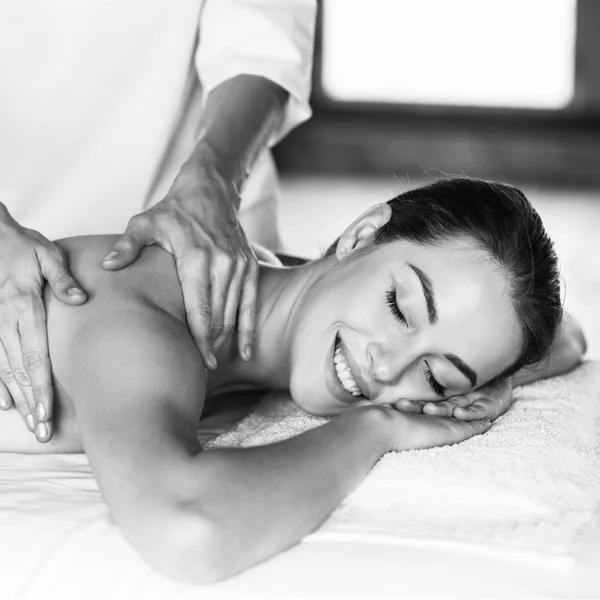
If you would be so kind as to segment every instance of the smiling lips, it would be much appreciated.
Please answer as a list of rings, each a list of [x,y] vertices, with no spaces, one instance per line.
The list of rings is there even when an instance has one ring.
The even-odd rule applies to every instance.
[[[333,360],[337,376],[344,389],[354,396],[358,396],[363,395],[351,372],[348,362],[342,350],[340,340],[338,337],[336,340]]]

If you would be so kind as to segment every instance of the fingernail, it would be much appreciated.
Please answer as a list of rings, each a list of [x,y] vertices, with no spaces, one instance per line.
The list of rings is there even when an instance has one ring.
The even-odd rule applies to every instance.
[[[217,365],[217,360],[213,352],[211,351],[209,351],[207,357],[209,362],[212,367],[216,367]]]
[[[9,408],[9,404],[8,399],[2,396],[1,398],[0,396],[0,406],[3,410],[7,410]]]
[[[34,432],[35,430],[35,426],[34,419],[32,414],[28,414],[26,417],[26,423],[31,432]]]
[[[251,345],[247,345],[244,350],[244,357],[249,361],[252,356],[252,349]]]
[[[114,251],[110,253],[104,258],[103,262],[108,261],[114,260],[118,257],[119,253],[118,251]]]
[[[37,414],[38,420],[42,421],[45,419],[46,415],[46,410],[43,404],[38,402],[37,407]]]
[[[83,294],[83,291],[80,289],[76,287],[72,287],[67,289],[67,294],[70,295],[70,296]]]
[[[38,438],[44,438],[46,437],[48,433],[48,429],[45,423],[39,422],[37,425],[36,430],[36,434]]]

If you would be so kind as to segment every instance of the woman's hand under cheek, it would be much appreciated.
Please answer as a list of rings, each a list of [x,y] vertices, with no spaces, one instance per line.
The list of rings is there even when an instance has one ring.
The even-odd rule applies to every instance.
[[[487,419],[461,420],[424,414],[410,414],[399,410],[390,404],[368,406],[363,410],[377,412],[384,418],[388,451],[397,451],[423,449],[456,444],[488,431],[491,425],[491,421]]]
[[[474,391],[466,394],[455,396],[443,401],[435,402],[401,399],[394,405],[397,409],[404,412],[419,413],[442,417],[451,417],[463,421],[470,421],[480,419],[488,419],[493,421],[506,412],[512,403],[512,386],[508,378],[494,384],[485,385]]]

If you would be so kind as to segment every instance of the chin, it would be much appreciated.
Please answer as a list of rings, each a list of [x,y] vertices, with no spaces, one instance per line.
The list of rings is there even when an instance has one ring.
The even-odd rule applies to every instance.
[[[305,389],[290,389],[292,399],[298,407],[307,413],[319,417],[336,417],[349,407],[339,405],[333,398],[325,398],[318,395]]]

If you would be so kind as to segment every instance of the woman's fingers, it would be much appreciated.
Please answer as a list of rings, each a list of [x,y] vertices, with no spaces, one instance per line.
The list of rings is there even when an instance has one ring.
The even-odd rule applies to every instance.
[[[461,397],[449,399],[456,404],[453,417],[462,420],[470,420],[484,418],[494,420],[506,412],[512,403],[512,387],[509,381],[503,380],[490,385],[486,385],[473,392],[465,395],[469,402],[461,402]]]
[[[489,430],[491,426],[491,421],[487,419],[477,419],[479,420],[467,421],[462,421],[452,420],[453,426],[452,431],[451,431],[449,444],[454,444],[459,443],[477,435],[483,434]]]
[[[483,404],[476,402],[470,406],[463,408],[459,407],[455,408],[453,416],[457,419],[464,421],[471,421],[479,419],[488,418],[493,418],[488,413],[487,407]]]
[[[469,421],[461,421],[457,419],[423,414],[410,414],[400,411],[395,411],[391,415],[393,419],[397,419],[398,423],[397,431],[398,441],[394,448],[395,450],[422,449],[456,444],[472,437],[486,432],[491,427],[491,422],[487,419],[481,419]]]
[[[436,416],[449,417],[453,416],[454,406],[451,402],[447,401],[441,401],[439,402],[426,402],[423,407],[422,413]]]
[[[395,404],[396,408],[401,411],[411,413],[422,413],[424,407],[427,403],[426,401],[416,400],[410,400],[406,398],[400,398]]]

